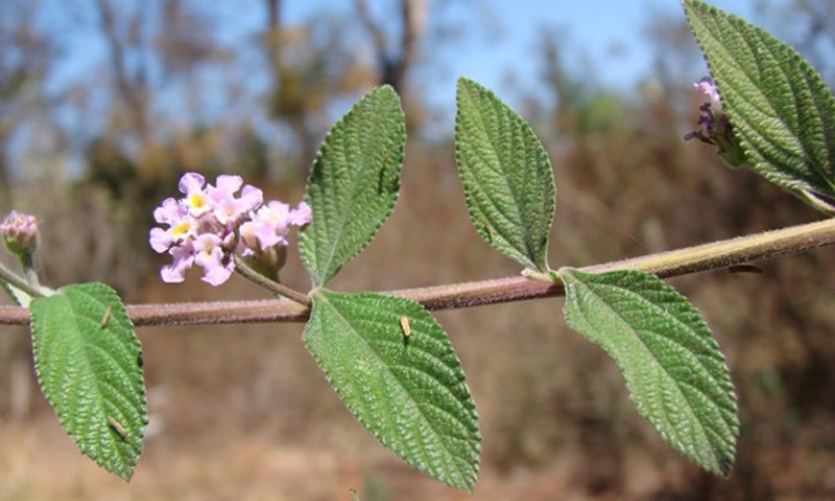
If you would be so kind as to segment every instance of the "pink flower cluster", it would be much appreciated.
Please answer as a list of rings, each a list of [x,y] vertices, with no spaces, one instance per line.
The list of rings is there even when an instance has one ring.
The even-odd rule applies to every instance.
[[[302,201],[296,209],[291,210],[289,205],[274,200],[263,205],[263,191],[250,185],[243,186],[243,180],[238,176],[224,175],[217,177],[216,186],[206,183],[204,177],[196,173],[187,173],[179,181],[179,190],[185,196],[179,199],[167,198],[154,212],[155,221],[168,228],[156,227],[150,231],[150,245],[157,252],[170,254],[174,261],[160,270],[163,281],[171,283],[182,282],[187,269],[196,264],[204,269],[203,280],[213,285],[223,284],[230,277],[235,267],[234,256],[236,252],[244,257],[253,257],[271,249],[288,246],[287,235],[291,226],[301,226],[310,222],[312,217],[310,207]]]
[[[38,245],[39,235],[37,220],[33,215],[22,213],[12,210],[4,218],[0,224],[0,235],[5,243],[9,251],[19,256],[33,253]]]

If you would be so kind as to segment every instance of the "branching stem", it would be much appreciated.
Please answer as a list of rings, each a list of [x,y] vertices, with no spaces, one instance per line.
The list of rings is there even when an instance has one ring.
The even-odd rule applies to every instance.
[[[43,297],[44,295],[42,291],[38,289],[37,275],[35,274],[31,265],[31,261],[25,261],[24,263],[28,262],[30,266],[25,266],[27,275],[30,281],[25,280],[9,270],[0,263],[0,280],[15,287],[32,297]],[[4,321],[3,316],[0,315],[0,324],[9,323]]]
[[[236,271],[243,276],[253,282],[277,294],[309,308],[312,302],[309,297],[276,281],[271,280],[259,273],[248,265],[244,260],[235,256]]]
[[[585,272],[599,272],[628,269],[650,272],[663,278],[723,269],[736,265],[749,264],[788,254],[793,254],[835,243],[835,218],[747,236],[582,268]],[[199,325],[228,323],[297,322],[307,320],[310,306],[286,299],[272,300],[128,305],[128,311],[136,326],[175,325]],[[564,295],[563,284],[542,282],[540,277],[519,276],[498,279],[429,287],[389,291],[384,293],[418,301],[430,310],[452,309]],[[29,324],[28,310],[17,307],[0,307],[0,324]]]

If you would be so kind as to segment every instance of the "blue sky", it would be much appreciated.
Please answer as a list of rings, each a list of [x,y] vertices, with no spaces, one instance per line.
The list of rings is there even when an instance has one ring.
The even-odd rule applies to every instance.
[[[501,91],[508,74],[523,82],[535,78],[535,58],[533,54],[541,27],[556,27],[568,34],[569,48],[578,50],[577,55],[585,59],[596,70],[595,77],[600,83],[610,87],[629,86],[650,72],[651,48],[645,38],[645,29],[653,15],[660,13],[672,18],[683,18],[684,14],[678,0],[593,0],[579,1],[511,0],[471,0],[458,2],[458,12],[448,14],[459,20],[469,34],[462,43],[456,43],[443,53],[423,56],[440,58],[445,67],[430,83],[441,94],[453,95],[454,81],[461,74]],[[332,13],[351,8],[351,0],[316,0],[300,1],[288,0],[286,4],[288,21],[299,20],[326,9]],[[752,19],[753,8],[751,0],[711,0],[710,4],[747,18]],[[388,3],[376,0],[377,5]],[[485,28],[485,23],[495,29]]]
[[[534,52],[543,27],[557,28],[568,37],[569,60],[590,65],[596,82],[609,87],[629,89],[638,79],[649,75],[652,50],[645,37],[646,27],[653,16],[661,14],[673,19],[684,19],[679,0],[562,0],[456,0],[444,15],[466,34],[458,41],[445,45],[440,52],[421,55],[432,62],[431,71],[418,76],[418,84],[427,87],[430,101],[438,107],[448,108],[453,101],[455,81],[458,76],[467,76],[501,93],[508,91],[507,81],[509,74],[525,89],[535,88],[539,58]],[[66,45],[70,52],[63,69],[52,83],[59,88],[64,81],[96,71],[98,62],[107,58],[106,49],[95,29],[90,30],[88,24],[69,21],[67,26],[55,25],[72,33]],[[249,39],[263,29],[265,21],[263,0],[235,0],[211,6],[217,11],[218,35],[235,44]],[[285,0],[283,16],[288,26],[323,13],[338,16],[353,10],[353,0]],[[711,0],[711,4],[751,19],[753,0]],[[392,8],[393,2],[386,0],[370,0],[371,8],[378,14]],[[59,19],[67,15],[68,10],[57,1],[50,13]],[[447,0],[429,0],[433,6],[430,15]],[[88,11],[86,16],[77,14],[80,18],[96,16]],[[693,74],[681,76],[691,80]]]
[[[534,52],[543,28],[554,28],[567,35],[568,63],[589,64],[595,83],[629,92],[639,79],[651,74],[652,48],[646,40],[646,28],[653,16],[663,15],[671,19],[684,19],[679,0],[589,0],[583,1],[503,0],[429,0],[432,4],[431,15],[440,7],[446,6],[445,18],[464,32],[464,36],[433,53],[423,52],[422,57],[431,63],[416,75],[415,85],[421,86],[431,108],[446,122],[454,113],[455,80],[460,76],[467,76],[495,90],[514,107],[519,106],[519,88],[528,92],[537,89],[540,56]],[[66,3],[59,0],[47,0],[42,21],[54,32],[61,33],[63,63],[46,85],[57,90],[68,82],[87,79],[96,74],[107,59],[107,51],[97,27],[97,15],[90,2]],[[253,38],[265,28],[264,0],[234,0],[211,5],[218,35],[231,47],[251,47]],[[342,19],[353,10],[353,0],[285,0],[283,16],[285,24],[293,25],[323,13]],[[212,99],[210,95],[223,87],[201,76],[200,110],[209,118],[216,113],[229,113],[228,101]],[[753,0],[710,0],[713,5],[753,20]],[[87,122],[71,123],[72,129],[83,139],[86,130],[92,138],[100,125],[94,117],[107,115],[103,112],[87,118]],[[243,73],[220,77],[245,79],[242,84],[259,84],[259,67],[252,67]],[[389,0],[368,0],[375,14],[386,13],[394,4]],[[170,109],[188,105],[177,96]],[[107,106],[107,100],[104,94],[92,102]],[[701,75],[682,75],[684,81],[692,80]],[[516,80],[517,87],[508,84],[509,75]],[[249,113],[252,109],[242,107],[242,112]],[[333,110],[336,117],[344,110]],[[141,5],[142,0],[134,0],[134,5]],[[253,62],[262,66],[263,60]]]

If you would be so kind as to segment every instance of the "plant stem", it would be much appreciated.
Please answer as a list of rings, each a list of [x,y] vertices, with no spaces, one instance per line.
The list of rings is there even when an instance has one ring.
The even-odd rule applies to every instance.
[[[630,269],[653,273],[663,278],[728,268],[735,265],[748,264],[784,255],[797,253],[835,243],[835,218],[748,236],[581,268],[588,273]],[[307,320],[310,306],[286,299],[277,300],[133,305],[127,307],[129,313],[136,326],[167,325],[195,325],[229,323],[280,322],[295,322]],[[564,295],[564,289],[561,283],[549,283],[521,276],[490,280],[384,292],[386,294],[408,298],[419,302],[430,310],[452,309]],[[0,324],[26,324],[30,319],[25,309],[14,307],[0,307]]]
[[[235,270],[240,274],[251,281],[277,294],[309,308],[311,305],[311,301],[309,297],[276,281],[269,279],[254,269],[236,255],[235,258]]]
[[[20,257],[20,263],[22,268],[23,268],[26,280],[33,288],[39,288],[40,286],[39,278],[34,264],[33,253],[26,253]]]
[[[37,279],[37,275],[34,275],[34,283],[30,283],[9,270],[0,263],[0,280],[1,280],[33,297],[43,297],[44,295],[38,288]],[[31,276],[31,268],[27,269],[27,274]],[[4,323],[2,318],[0,318],[0,324]]]

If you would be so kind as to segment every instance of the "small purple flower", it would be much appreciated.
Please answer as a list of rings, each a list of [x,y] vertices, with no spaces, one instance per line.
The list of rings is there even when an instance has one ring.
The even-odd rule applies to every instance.
[[[710,100],[710,107],[714,114],[722,113],[722,106],[719,92],[717,87],[711,77],[704,77],[694,84],[694,88],[708,96]]]
[[[35,216],[11,210],[0,223],[0,233],[7,248],[12,253],[21,257],[33,254],[35,251],[39,242],[39,234],[37,220]]]
[[[285,246],[289,243],[286,237],[289,231],[289,225],[300,226],[310,223],[312,216],[311,211],[308,205],[302,201],[297,209],[291,210],[288,204],[276,201],[271,201],[256,212],[252,220],[241,227],[246,226],[242,231],[246,232],[248,236],[253,236],[258,240],[260,251],[275,246]],[[245,245],[254,247],[254,243],[250,237],[242,240]]]
[[[196,238],[193,244],[194,254],[194,263],[203,268],[205,273],[202,279],[208,283],[215,286],[219,285],[228,280],[234,270],[234,262],[230,255],[225,251],[222,239],[214,234],[207,233],[201,235]]]
[[[713,80],[709,77],[705,77],[694,83],[694,88],[708,97],[708,101],[699,106],[700,113],[697,124],[703,128],[689,133],[684,136],[685,140],[697,139],[707,144],[715,145],[720,156],[727,164],[733,167],[737,167],[746,164],[746,156],[734,134],[728,115],[724,112],[718,88]]]
[[[235,194],[240,189],[243,182],[239,176],[227,176],[218,176],[217,187],[208,186],[207,192],[214,208],[213,211],[216,219],[222,224],[236,221],[248,212],[254,210],[260,206],[263,200],[263,191],[249,185],[244,186],[240,198],[236,198]]]
[[[289,216],[289,223],[296,226],[300,227],[310,223],[312,220],[312,211],[309,205],[305,202],[300,202],[296,210],[292,211]]]
[[[205,180],[202,175],[195,173],[187,173],[181,179],[178,186],[181,193],[186,195],[182,202],[192,216],[197,217],[213,209],[207,193],[204,189]]]
[[[166,224],[170,227],[164,231],[162,228],[153,228],[150,233],[150,243],[152,247],[156,252],[163,253],[177,243],[188,239],[196,234],[197,228],[197,220],[190,215],[188,208],[185,204],[179,203],[172,198],[164,200],[162,205],[154,211],[154,217],[157,222],[161,224]]]
[[[178,247],[172,247],[169,252],[174,258],[172,265],[164,265],[161,270],[161,277],[164,282],[171,283],[178,283],[183,281],[186,270],[192,266],[194,259],[192,243],[189,241]]]

